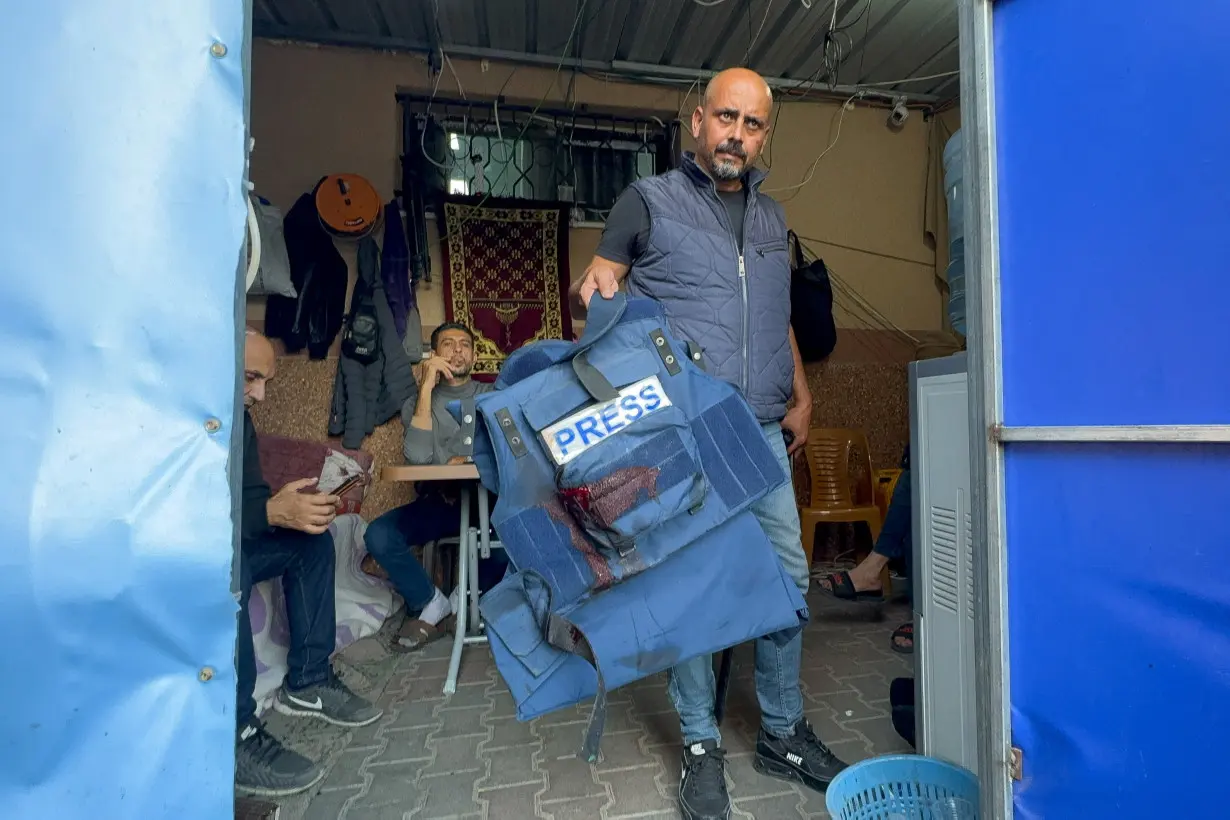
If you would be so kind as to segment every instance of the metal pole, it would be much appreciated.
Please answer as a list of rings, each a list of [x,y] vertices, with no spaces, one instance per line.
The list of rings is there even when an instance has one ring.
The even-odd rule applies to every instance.
[[[1120,426],[1026,426],[1014,427],[992,426],[991,437],[998,442],[1073,443],[1230,443],[1230,425],[1124,425]]]
[[[616,60],[610,62],[550,55],[449,44],[444,44],[444,49],[450,56],[475,60],[485,60],[568,70],[588,71],[624,76],[631,80],[646,76],[688,82],[707,79],[717,72],[703,70]],[[400,38],[357,34],[314,32],[307,34],[292,27],[261,25],[256,28],[256,36],[266,39],[306,42],[333,46],[428,54],[436,52],[438,48],[434,44]],[[940,101],[939,96],[906,91],[896,91],[840,85],[833,87],[822,85],[815,90],[816,95],[851,97],[861,91],[865,97],[887,100],[903,98],[910,102],[931,103]],[[770,86],[776,88],[796,88],[799,84],[799,78],[765,78]]]
[[[1003,448],[988,432],[1002,426],[1000,287],[992,7],[992,0],[959,0],[962,132],[964,141],[964,179],[969,320],[969,373],[971,486],[974,544],[974,555],[976,610],[976,694],[981,790],[981,817],[985,820],[1008,820],[1012,817],[1011,738],[1007,601],[1007,569],[1004,520]]]

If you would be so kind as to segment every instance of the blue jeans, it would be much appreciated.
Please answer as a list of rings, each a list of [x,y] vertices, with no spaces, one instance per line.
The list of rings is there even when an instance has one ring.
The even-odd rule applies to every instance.
[[[755,680],[763,727],[770,735],[788,738],[804,715],[799,682],[803,630],[795,630],[792,636],[768,635],[755,640]],[[676,666],[670,671],[668,693],[680,717],[684,744],[689,745],[707,739],[721,740],[714,716],[716,683],[711,656],[705,655]],[[801,543],[801,532],[792,482],[788,481],[751,507],[776,551],[786,572],[796,583],[801,593],[806,594],[811,578]],[[788,477],[792,474],[780,423],[763,424],[764,434]]]
[[[335,548],[331,533],[313,535],[282,528],[274,528],[260,537],[243,541],[240,565],[241,599],[237,643],[237,725],[242,726],[254,717],[256,706],[253,696],[257,674],[248,606],[253,584],[281,577],[286,605],[290,639],[286,685],[292,689],[300,689],[327,681],[330,674],[330,658],[335,646]]]
[[[902,473],[896,484],[887,510],[882,528],[874,546],[873,551],[890,559],[901,559],[905,562],[907,574],[911,580],[911,594],[912,592],[912,505],[911,472],[907,467]]]
[[[406,505],[396,508],[379,517],[368,526],[364,537],[366,549],[389,575],[390,580],[405,600],[408,612],[419,613],[432,599],[435,593],[435,584],[410,549],[432,541],[458,536],[460,531],[460,506],[437,493],[427,493]],[[508,565],[503,550],[493,549],[489,559],[479,561],[479,586],[485,592],[501,580]],[[477,522],[477,503],[471,503],[472,524]]]

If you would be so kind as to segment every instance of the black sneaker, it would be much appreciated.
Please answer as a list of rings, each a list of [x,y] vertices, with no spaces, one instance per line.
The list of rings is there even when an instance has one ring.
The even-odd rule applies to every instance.
[[[798,782],[810,788],[823,792],[837,775],[848,765],[836,757],[817,737],[805,718],[796,725],[793,736],[783,739],[772,736],[761,729],[757,737],[756,754],[753,765],[756,770],[771,777]]]
[[[273,702],[274,709],[284,715],[314,717],[335,725],[353,728],[369,725],[380,718],[384,712],[351,692],[336,676],[331,675],[329,681],[299,690],[290,690],[285,683],[278,691]]]
[[[682,760],[682,776],[679,788],[679,803],[683,820],[730,820],[731,808],[725,776],[725,751],[713,740],[706,740],[684,748]]]
[[[253,719],[239,730],[236,749],[235,786],[241,792],[252,795],[275,797],[291,795],[307,790],[321,780],[325,773],[323,768],[297,753],[286,748],[257,721]]]

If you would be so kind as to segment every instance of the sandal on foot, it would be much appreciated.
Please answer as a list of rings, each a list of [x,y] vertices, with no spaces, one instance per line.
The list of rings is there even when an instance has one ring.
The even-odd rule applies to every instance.
[[[914,650],[914,626],[913,622],[907,622],[892,632],[890,645],[893,651],[902,654],[912,654]]]
[[[443,618],[439,624],[433,625],[419,619],[407,619],[402,625],[394,637],[391,649],[401,652],[414,652],[443,637],[451,631],[454,616],[450,615]]]
[[[873,590],[856,590],[848,572],[842,571],[827,575],[822,580],[820,587],[826,593],[839,600],[857,602],[880,603],[884,601],[883,591],[879,589]]]

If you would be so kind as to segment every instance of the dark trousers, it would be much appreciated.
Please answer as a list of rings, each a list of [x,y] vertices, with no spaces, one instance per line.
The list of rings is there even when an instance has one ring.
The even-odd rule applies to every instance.
[[[410,548],[443,538],[458,537],[460,529],[460,505],[439,494],[432,493],[421,496],[412,502],[392,510],[379,517],[368,526],[364,537],[366,549],[389,575],[389,579],[405,600],[408,612],[419,613],[431,600],[435,592],[435,586]],[[490,559],[479,561],[479,586],[485,592],[502,579],[507,566],[507,559],[502,550],[492,550]],[[477,502],[471,504],[472,524],[477,520]]]
[[[912,504],[911,471],[907,468],[903,472],[897,482],[890,500],[881,531],[872,550],[890,559],[900,559],[904,561],[907,573],[910,577],[912,594]]]
[[[253,696],[257,675],[252,632],[249,617],[249,601],[253,584],[281,577],[289,629],[288,672],[286,682],[290,689],[299,689],[326,681],[330,675],[330,658],[335,645],[335,550],[331,533],[312,535],[282,528],[274,528],[260,537],[243,541],[240,568],[242,593],[237,645],[237,716],[240,727],[254,717],[256,706]]]

